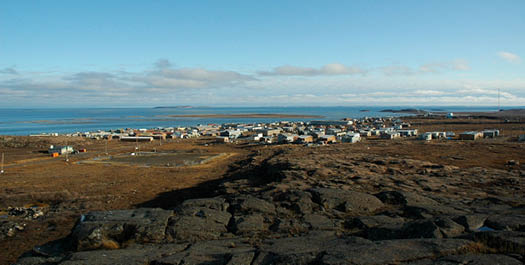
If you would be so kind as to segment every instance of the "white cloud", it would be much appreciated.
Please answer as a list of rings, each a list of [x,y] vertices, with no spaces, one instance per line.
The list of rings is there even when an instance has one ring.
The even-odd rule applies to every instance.
[[[310,76],[333,75],[347,75],[362,74],[366,74],[366,70],[359,67],[353,66],[348,66],[338,63],[331,63],[318,68],[305,67],[295,66],[288,65],[276,67],[271,71],[260,71],[259,74],[269,76]]]
[[[458,59],[456,60],[445,62],[437,62],[429,63],[422,65],[419,67],[419,71],[425,73],[439,73],[445,71],[463,71],[470,70],[467,60]]]
[[[520,63],[521,61],[521,57],[518,55],[510,52],[502,51],[501,51],[496,54],[500,57],[500,58],[508,62],[513,63]]]
[[[442,91],[432,90],[417,90],[412,93],[416,95],[433,96],[446,94]]]
[[[412,67],[404,65],[393,65],[381,67],[377,68],[379,71],[388,76],[393,76],[402,75],[409,76],[413,75],[422,74],[432,73],[437,74],[445,72],[456,71],[467,71],[471,69],[467,60],[461,59],[456,59],[456,60],[440,62],[434,62],[428,63],[421,65],[415,71]]]
[[[137,82],[149,87],[157,87],[169,89],[202,88],[208,88],[227,85],[233,86],[241,84],[246,81],[255,80],[252,76],[243,74],[233,71],[210,70],[202,68],[171,68],[171,63],[167,60],[163,59],[154,64],[157,69],[151,71],[147,71],[143,73],[127,74],[127,80]]]
[[[173,69],[168,60],[159,60],[154,66],[152,70],[137,72],[126,72],[122,71],[110,72],[82,72],[67,74],[61,73],[49,74],[44,76],[26,73],[15,78],[0,79],[0,94],[8,97],[10,101],[15,97],[32,97],[36,99],[46,97],[53,97],[64,99],[84,98],[88,100],[93,99],[96,103],[100,100],[119,95],[128,95],[130,100],[136,100],[141,101],[147,95],[168,95],[176,90],[178,95],[182,95],[181,91],[186,90],[215,88],[227,86],[235,87],[255,78],[232,71],[221,71],[198,68],[187,68]]]

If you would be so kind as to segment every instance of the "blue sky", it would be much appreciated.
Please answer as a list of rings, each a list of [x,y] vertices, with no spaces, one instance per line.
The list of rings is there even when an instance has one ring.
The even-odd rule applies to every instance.
[[[372,105],[495,105],[497,87],[502,90],[502,103],[511,106],[525,106],[525,1],[204,1],[5,1],[0,9],[0,107],[47,107],[50,101],[59,106],[102,106],[213,105],[217,106]]]

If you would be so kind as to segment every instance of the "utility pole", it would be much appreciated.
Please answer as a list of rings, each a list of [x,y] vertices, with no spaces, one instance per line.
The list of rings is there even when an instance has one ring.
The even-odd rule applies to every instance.
[[[4,153],[2,153],[1,159],[1,163],[0,174],[3,174],[4,172]]]
[[[108,155],[108,148],[109,136],[108,138],[105,142],[105,154]]]

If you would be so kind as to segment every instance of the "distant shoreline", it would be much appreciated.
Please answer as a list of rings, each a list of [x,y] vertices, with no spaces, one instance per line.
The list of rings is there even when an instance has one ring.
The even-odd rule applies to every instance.
[[[428,112],[423,110],[417,109],[402,109],[398,110],[392,109],[385,109],[383,110],[378,111],[381,112],[385,112],[396,113],[413,114],[425,114]]]
[[[443,110],[437,111],[427,111],[419,109],[401,109],[397,110],[391,109],[384,109],[379,112],[402,113],[406,114],[427,115],[425,114],[434,115],[445,116],[452,112],[454,117],[465,117],[488,118],[521,118],[525,118],[525,109],[511,109],[496,111],[467,111],[451,112],[441,111]]]
[[[253,114],[185,114],[169,115],[165,115],[165,117],[180,118],[323,118],[326,116],[318,115],[313,115],[291,114],[260,114],[257,113]]]
[[[159,106],[153,108],[155,109],[186,109],[193,108],[193,106],[185,105],[183,106]]]
[[[521,118],[525,117],[525,109],[507,109],[509,110],[505,110],[486,112],[453,112],[453,115],[457,117],[471,117],[492,118]],[[442,115],[446,115],[448,113],[444,112],[433,112],[432,114]]]

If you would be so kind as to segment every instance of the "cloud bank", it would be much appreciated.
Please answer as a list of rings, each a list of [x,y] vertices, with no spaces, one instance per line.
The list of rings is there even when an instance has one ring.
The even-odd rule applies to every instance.
[[[319,67],[280,66],[268,71],[255,70],[247,73],[237,71],[199,68],[175,67],[169,60],[161,59],[142,71],[85,71],[81,72],[36,74],[12,68],[5,68],[0,71],[0,105],[7,107],[47,106],[51,103],[55,106],[146,106],[169,105],[230,106],[282,106],[313,105],[317,106],[360,105],[493,105],[497,103],[497,89],[501,90],[501,103],[507,105],[523,105],[525,101],[525,79],[484,79],[466,78],[453,74],[471,70],[468,62],[461,59],[424,63],[417,66],[395,65],[377,67],[368,69],[336,63],[327,64]]]
[[[348,66],[338,63],[331,63],[318,68],[305,67],[286,65],[277,67],[270,71],[259,71],[258,73],[263,76],[319,76],[328,75],[326,76],[335,75],[345,75],[366,74],[366,70],[359,67],[353,66]]]

